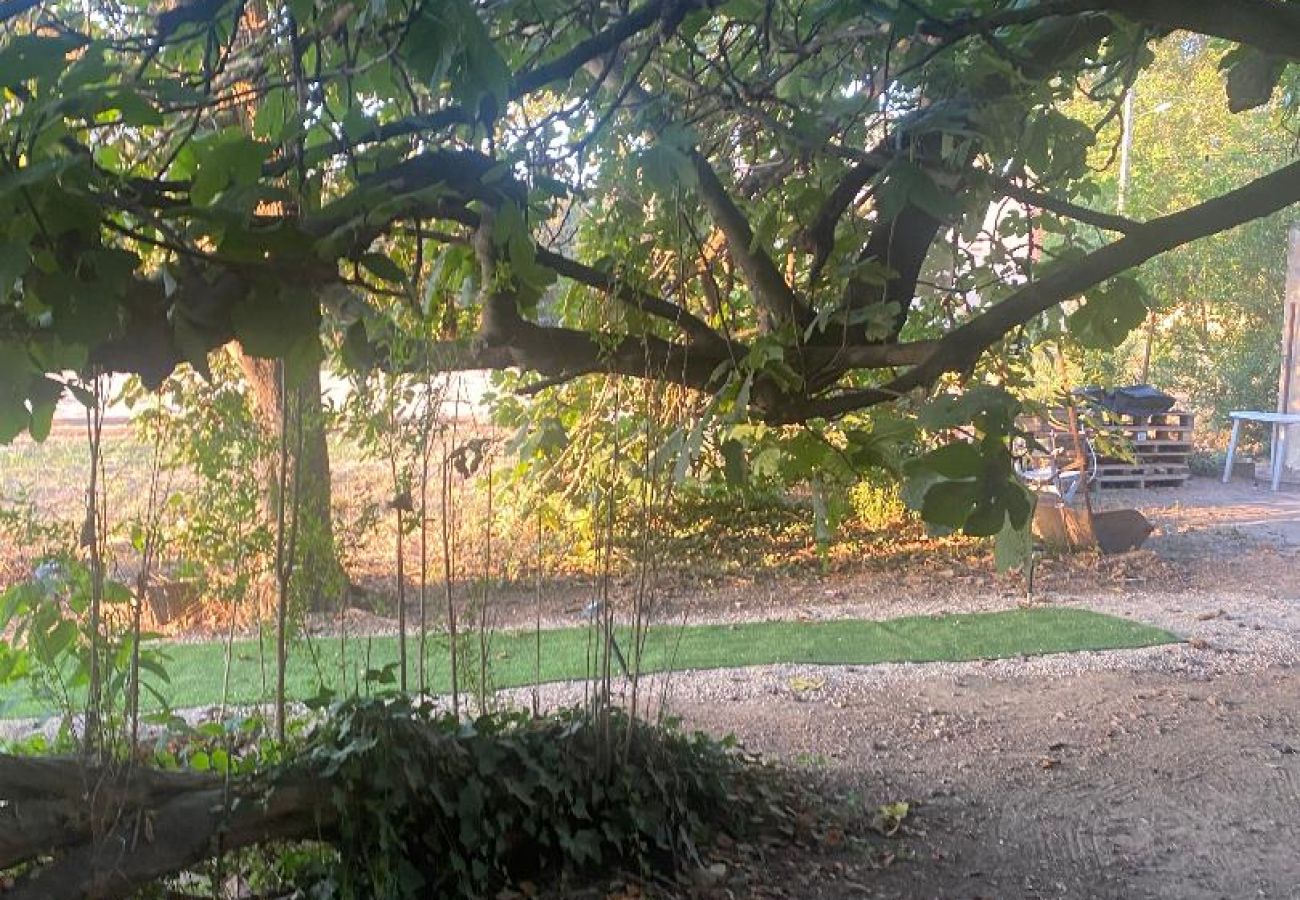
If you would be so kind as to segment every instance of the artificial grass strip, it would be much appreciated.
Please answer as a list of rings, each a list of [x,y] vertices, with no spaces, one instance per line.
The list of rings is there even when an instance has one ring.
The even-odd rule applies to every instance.
[[[640,668],[646,672],[726,668],[771,664],[853,664],[952,662],[1042,655],[1075,651],[1142,648],[1178,641],[1170,632],[1122,618],[1073,608],[1026,608],[998,612],[905,617],[888,620],[787,621],[691,626],[663,626],[650,630]],[[533,684],[538,666],[542,683],[586,678],[595,630],[582,627],[540,632],[540,665],[537,633],[504,632],[491,635],[488,652],[490,684],[497,689]],[[285,678],[290,699],[306,699],[319,695],[322,686],[340,693],[362,690],[366,670],[380,670],[397,661],[397,639],[390,637],[296,640]],[[168,643],[170,684],[153,683],[173,709],[219,704],[226,656],[223,643]],[[233,645],[229,702],[240,705],[268,700],[274,684],[274,643],[267,639],[259,650],[258,641],[238,641]],[[446,637],[429,637],[427,667],[433,692],[449,692],[449,655]],[[0,687],[1,714],[8,718],[34,716],[46,712],[21,686]],[[408,639],[408,685],[416,685],[418,639]],[[475,635],[461,658],[477,673],[477,639]],[[622,633],[618,642],[630,660],[629,635]]]

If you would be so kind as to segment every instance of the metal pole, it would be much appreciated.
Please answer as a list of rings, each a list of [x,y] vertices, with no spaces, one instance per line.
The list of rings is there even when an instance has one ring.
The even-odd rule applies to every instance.
[[[1120,165],[1116,208],[1117,214],[1124,215],[1126,199],[1130,178],[1130,163],[1133,134],[1133,119],[1135,92],[1131,86],[1126,91],[1123,103],[1121,118],[1121,134]]]
[[[1131,178],[1131,158],[1133,135],[1135,92],[1131,85],[1125,93],[1121,114],[1121,132],[1120,163],[1116,207],[1117,214],[1124,215],[1128,191]],[[1144,384],[1149,382],[1150,365],[1155,334],[1156,317],[1154,309],[1148,313],[1145,330],[1143,353],[1139,381]]]

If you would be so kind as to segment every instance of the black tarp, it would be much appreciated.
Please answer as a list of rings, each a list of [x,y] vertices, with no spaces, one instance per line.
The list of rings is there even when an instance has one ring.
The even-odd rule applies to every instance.
[[[1142,416],[1161,414],[1172,409],[1176,402],[1175,398],[1148,384],[1142,384],[1110,389],[1091,387],[1080,389],[1077,394],[1095,407],[1121,415]]]

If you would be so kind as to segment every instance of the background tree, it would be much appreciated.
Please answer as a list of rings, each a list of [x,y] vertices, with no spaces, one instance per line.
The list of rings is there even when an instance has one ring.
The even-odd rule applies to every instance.
[[[1276,402],[1279,339],[1285,286],[1286,228],[1294,213],[1280,212],[1154,258],[1136,272],[1153,302],[1152,316],[1113,353],[1099,353],[1093,371],[1116,383],[1140,380],[1146,368],[1150,379],[1185,398],[1192,407],[1209,415],[1209,424],[1222,428],[1231,409],[1271,408]],[[1130,178],[1125,193],[1128,213],[1143,217],[1163,215],[1205,199],[1284,163],[1296,150],[1295,138],[1275,125],[1289,111],[1282,91],[1274,92],[1255,108],[1233,112],[1224,101],[1223,46],[1203,37],[1177,33],[1156,44],[1153,64],[1136,80]],[[1093,153],[1093,166],[1104,168],[1120,138],[1118,121],[1109,124]],[[1098,197],[1118,197],[1117,167],[1112,165],[1098,185]]]

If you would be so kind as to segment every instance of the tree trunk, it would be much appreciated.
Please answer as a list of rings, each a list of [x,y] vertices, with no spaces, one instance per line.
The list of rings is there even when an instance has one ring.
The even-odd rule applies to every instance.
[[[332,528],[330,467],[321,394],[320,371],[313,368],[306,373],[300,384],[289,388],[290,408],[288,418],[290,433],[287,437],[289,484],[297,466],[298,523],[293,564],[295,595],[314,610],[326,609],[346,586],[346,579],[337,555]],[[283,396],[277,361],[251,356],[236,345],[235,353],[248,384],[254,414],[264,431],[278,442],[281,438]],[[263,509],[267,521],[274,521],[279,489],[276,456],[270,454],[261,474]],[[302,422],[302,435],[298,436],[295,423]]]

